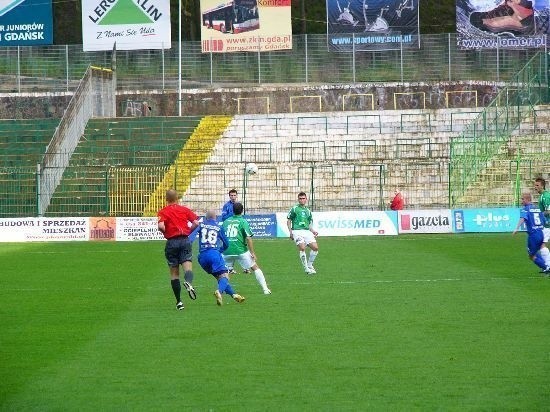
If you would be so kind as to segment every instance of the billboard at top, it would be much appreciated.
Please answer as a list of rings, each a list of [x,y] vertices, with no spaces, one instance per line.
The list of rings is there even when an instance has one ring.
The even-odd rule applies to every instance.
[[[546,37],[549,33],[550,0],[457,0],[456,7],[457,41],[458,47],[462,49],[494,49],[498,48],[507,49],[544,48],[546,44]]]
[[[419,0],[326,0],[327,18],[327,38],[329,50],[341,52],[399,49],[404,46],[410,46],[419,47]]]
[[[48,45],[53,43],[53,31],[52,4],[51,0],[0,0],[0,46]]]
[[[83,47],[84,51],[112,50],[115,43],[117,50],[160,49],[169,49],[171,45],[170,0],[82,0],[82,17]]]
[[[203,53],[215,53],[259,51],[270,51],[292,49],[291,4],[291,0],[226,0],[222,2],[218,0],[201,0],[201,36]]]

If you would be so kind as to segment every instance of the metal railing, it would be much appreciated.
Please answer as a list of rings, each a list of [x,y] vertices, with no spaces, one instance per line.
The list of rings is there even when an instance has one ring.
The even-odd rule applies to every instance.
[[[462,50],[457,47],[456,34],[428,34],[421,36],[421,48],[381,51],[340,53],[328,52],[326,35],[310,35],[293,36],[293,50],[257,53],[251,52],[216,54],[202,53],[200,41],[182,42],[182,88],[198,88],[229,85],[289,84],[379,82],[397,82],[402,83],[444,81],[509,81],[539,49],[514,50],[497,49]],[[66,92],[75,90],[88,65],[110,67],[113,51],[93,52],[82,52],[82,45],[53,45],[51,46],[13,47],[0,48],[0,92]],[[117,90],[177,90],[179,81],[179,43],[172,43],[172,48],[164,50],[147,50],[117,51]]]
[[[93,117],[114,117],[115,113],[113,74],[112,70],[89,67],[72,98],[54,134],[38,167],[39,185],[38,200],[38,215],[43,216],[51,200],[53,194],[60,181],[64,171],[69,163],[71,155],[76,147],[89,119]]]
[[[466,128],[460,136],[451,141],[451,155],[449,177],[449,198],[451,207],[458,205],[471,203],[468,199],[462,199],[465,194],[477,185],[483,185],[483,180],[491,181],[491,174],[484,171],[490,167],[493,159],[499,152],[506,149],[504,145],[509,142],[515,130],[517,130],[527,116],[534,116],[534,106],[538,104],[548,102],[548,95],[547,72],[548,65],[546,53],[536,55],[514,76],[512,80],[496,97]],[[514,202],[519,202],[519,196]]]

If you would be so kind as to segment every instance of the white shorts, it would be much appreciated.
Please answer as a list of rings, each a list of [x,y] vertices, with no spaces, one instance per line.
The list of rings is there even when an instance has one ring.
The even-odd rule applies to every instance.
[[[546,228],[546,226],[543,230],[543,235],[544,237],[543,242],[547,244],[550,239],[550,228]]]
[[[229,269],[233,269],[235,262],[239,263],[239,264],[244,270],[249,269],[256,264],[250,252],[248,251],[239,255],[223,255],[225,261]]]
[[[309,230],[293,230],[292,232],[294,240],[297,246],[298,245],[304,242],[307,246],[311,243],[315,243],[316,241],[315,237],[311,231]]]

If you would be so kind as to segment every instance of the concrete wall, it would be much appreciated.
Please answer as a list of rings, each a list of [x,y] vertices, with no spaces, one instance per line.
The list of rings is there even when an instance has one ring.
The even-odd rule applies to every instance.
[[[442,82],[438,83],[393,84],[389,83],[377,84],[276,86],[278,85],[246,88],[215,88],[185,89],[182,93],[182,115],[223,115],[303,112],[327,112],[375,110],[461,108],[486,106],[505,84],[484,82]],[[0,118],[38,118],[61,117],[71,97],[69,93],[27,94],[0,94]],[[124,92],[117,95],[117,116],[142,116],[144,106],[151,107],[151,115],[174,116],[178,115],[178,92],[153,92],[143,93]]]

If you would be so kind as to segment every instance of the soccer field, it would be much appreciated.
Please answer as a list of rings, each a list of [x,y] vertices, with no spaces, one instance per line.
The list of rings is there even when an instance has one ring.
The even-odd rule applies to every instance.
[[[259,261],[273,294],[265,297],[252,274],[236,274],[231,283],[247,300],[240,305],[226,297],[222,308],[214,303],[215,280],[194,264],[197,301],[190,301],[183,290],[185,311],[176,311],[163,254],[164,242],[94,242],[2,244],[0,251],[0,410],[150,410],[245,411],[438,410],[548,410],[550,403],[550,279],[541,276],[525,254],[525,234],[456,235],[406,235],[395,237],[319,238],[320,252],[315,264],[318,275],[304,275],[293,243],[289,239],[255,240]]]

